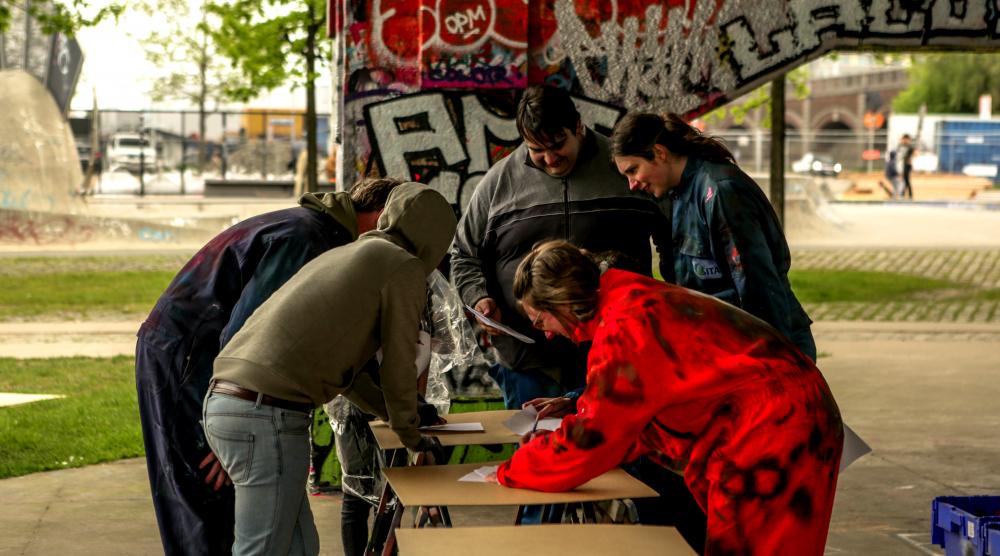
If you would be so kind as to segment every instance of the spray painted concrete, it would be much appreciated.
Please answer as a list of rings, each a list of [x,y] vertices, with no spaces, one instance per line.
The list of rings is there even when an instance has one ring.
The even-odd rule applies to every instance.
[[[369,168],[431,184],[460,206],[487,167],[511,151],[518,141],[512,118],[518,95],[529,84],[546,84],[565,88],[579,97],[587,121],[609,129],[625,109],[673,111],[693,117],[736,98],[780,74],[834,49],[878,47],[912,50],[927,47],[996,48],[998,12],[988,0],[913,1],[876,0],[596,0],[331,0],[331,31],[337,43],[334,73],[338,78],[334,125],[342,146],[338,183],[350,183]]]

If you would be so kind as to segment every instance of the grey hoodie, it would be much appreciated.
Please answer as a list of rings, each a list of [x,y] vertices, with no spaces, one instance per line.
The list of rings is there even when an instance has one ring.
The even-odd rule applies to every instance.
[[[215,361],[214,377],[282,399],[322,405],[340,393],[369,412],[387,420],[406,446],[412,448],[419,442],[415,357],[420,315],[426,302],[426,276],[439,264],[454,235],[456,220],[453,210],[443,196],[421,184],[407,183],[392,190],[376,230],[363,234],[356,242],[329,251],[310,262],[255,312]],[[369,374],[359,372],[381,347],[382,353],[378,387]]]

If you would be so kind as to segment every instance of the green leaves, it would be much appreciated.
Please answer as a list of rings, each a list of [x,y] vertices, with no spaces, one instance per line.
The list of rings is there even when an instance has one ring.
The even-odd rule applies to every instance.
[[[26,4],[23,0],[0,0],[0,33],[7,30],[13,17],[14,10],[23,11],[26,7],[28,13],[39,22],[43,31],[48,34],[62,33],[72,37],[81,28],[95,25],[107,17],[113,17],[117,20],[118,16],[123,12],[125,7],[123,3],[111,3],[99,8],[95,8],[86,0],[42,2],[35,1]]]
[[[263,90],[270,90],[285,84],[303,86],[316,77],[308,71],[308,59],[329,59],[331,52],[327,40],[314,40],[325,27],[325,0],[235,0],[210,2],[206,9],[218,19],[219,25],[210,32],[221,53],[228,58],[246,79],[246,83],[232,83],[226,86],[226,93],[237,99],[248,100]]]
[[[910,86],[893,101],[893,108],[898,112],[916,113],[921,104],[926,104],[928,113],[974,113],[978,111],[978,98],[984,94],[991,94],[996,102],[1000,101],[1000,58],[994,53],[938,53],[927,55],[915,56],[910,71]]]

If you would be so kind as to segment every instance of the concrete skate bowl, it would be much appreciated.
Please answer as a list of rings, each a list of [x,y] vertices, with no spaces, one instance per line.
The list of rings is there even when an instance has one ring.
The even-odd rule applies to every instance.
[[[0,71],[0,143],[0,208],[30,211],[69,212],[77,207],[72,196],[74,189],[82,182],[82,174],[71,130],[49,93],[39,81],[29,74],[20,70]]]
[[[0,74],[0,148],[0,246],[19,246],[105,242],[150,246],[150,242],[170,244],[183,243],[200,243],[219,231],[218,226],[209,229],[178,227],[158,222],[127,218],[112,218],[94,215],[75,193],[83,178],[72,132],[52,97],[37,79],[22,70],[2,70]]]
[[[790,175],[785,178],[786,185],[785,208],[783,227],[788,240],[792,242],[810,241],[819,238],[839,237],[845,233],[845,224],[830,207],[828,202],[833,194],[828,180],[815,178],[810,176]],[[751,175],[766,194],[770,191],[769,177],[765,175]]]

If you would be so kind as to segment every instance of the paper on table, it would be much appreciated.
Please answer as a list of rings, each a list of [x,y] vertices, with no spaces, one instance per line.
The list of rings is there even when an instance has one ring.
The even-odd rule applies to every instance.
[[[844,444],[840,466],[841,473],[852,463],[862,456],[872,451],[870,446],[862,439],[848,425],[844,424]]]
[[[504,423],[512,432],[518,435],[524,435],[531,431],[535,425],[535,421],[538,411],[534,406],[527,406],[514,415]],[[563,418],[550,418],[539,419],[536,430],[542,430],[553,431],[559,428]]]
[[[516,331],[511,328],[492,319],[486,316],[472,307],[466,304],[465,308],[473,314],[478,321],[487,326],[492,327],[525,343],[534,344],[535,340]]]
[[[418,429],[419,431],[432,432],[485,432],[484,426],[479,422],[473,422],[471,423],[450,423],[439,425],[435,425],[420,427]]]
[[[484,483],[491,474],[495,474],[498,468],[497,464],[492,466],[484,466],[476,469],[458,479],[459,482],[475,482]]]

